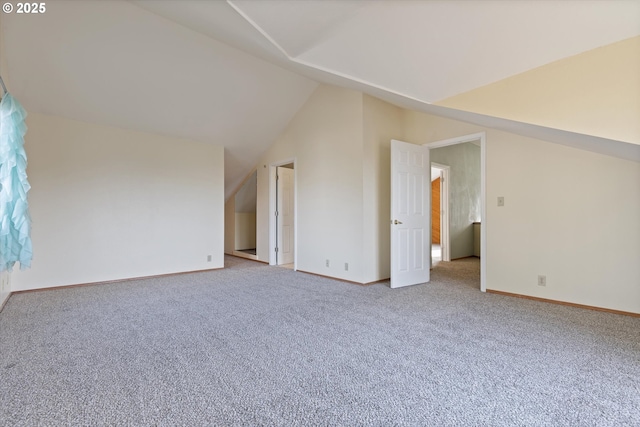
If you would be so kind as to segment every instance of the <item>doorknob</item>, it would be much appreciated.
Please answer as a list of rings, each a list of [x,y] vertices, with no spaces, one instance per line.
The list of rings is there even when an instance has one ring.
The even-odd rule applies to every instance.
[[[393,223],[395,225],[402,224],[402,222],[397,220],[394,220]]]

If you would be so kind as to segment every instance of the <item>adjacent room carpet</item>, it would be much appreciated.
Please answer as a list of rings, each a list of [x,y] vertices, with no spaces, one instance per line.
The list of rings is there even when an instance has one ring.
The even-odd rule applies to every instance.
[[[640,425],[640,319],[478,292],[479,261],[472,259],[437,264],[430,283],[391,291],[386,283],[358,286],[228,256],[225,270],[119,283],[12,295],[0,316],[0,426],[78,425],[259,426],[584,426]]]

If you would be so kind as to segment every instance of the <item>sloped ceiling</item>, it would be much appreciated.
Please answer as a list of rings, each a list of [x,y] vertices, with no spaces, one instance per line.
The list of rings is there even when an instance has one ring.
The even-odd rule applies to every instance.
[[[315,81],[287,70],[126,2],[118,1],[47,1],[47,12],[41,15],[5,15],[2,20],[10,89],[29,111],[57,115],[73,119],[136,130],[163,134],[221,145],[225,147],[225,192],[227,197],[248,174],[264,151],[275,139],[317,86]],[[225,6],[233,17],[244,22],[233,10]]]
[[[640,161],[638,146],[454,110],[429,104],[554,61],[640,34],[640,2],[634,0],[576,1],[459,1],[239,0],[227,1],[171,0],[112,1],[50,1],[45,15],[3,15],[2,24],[11,89],[29,110],[144,131],[154,132],[225,145],[225,195],[231,194],[321,81],[366,92],[401,106],[452,118]]]
[[[637,35],[640,31],[640,1],[451,1],[311,1],[293,2],[286,0],[259,1],[253,0],[230,0],[232,5],[293,60],[358,80],[430,103],[444,99],[554,61]]]

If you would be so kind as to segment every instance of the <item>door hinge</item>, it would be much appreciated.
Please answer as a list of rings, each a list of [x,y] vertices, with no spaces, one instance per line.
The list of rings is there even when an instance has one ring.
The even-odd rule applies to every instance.
[[[276,247],[275,250],[276,254],[278,251],[278,247]]]
[[[277,217],[279,213],[277,212],[279,211],[275,211],[275,216]]]

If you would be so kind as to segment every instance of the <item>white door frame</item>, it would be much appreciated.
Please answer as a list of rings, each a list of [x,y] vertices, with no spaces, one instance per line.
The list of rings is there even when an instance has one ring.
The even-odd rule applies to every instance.
[[[449,190],[450,166],[439,164],[431,161],[431,167],[440,170],[441,174],[441,183],[440,204],[441,220],[440,229],[441,260],[446,262],[450,261],[449,215]],[[433,260],[431,260],[431,265],[433,265]]]
[[[481,246],[481,256],[480,260],[481,278],[480,290],[486,293],[486,269],[487,249],[486,241],[487,237],[486,198],[486,132],[482,132],[476,133],[448,139],[425,144],[430,150],[451,145],[475,141],[480,141],[481,155]],[[429,185],[429,197],[431,197],[431,188]]]
[[[276,191],[277,187],[276,177],[277,173],[277,167],[292,164],[294,165],[294,270],[297,270],[298,236],[297,203],[298,203],[297,187],[297,167],[295,158],[290,158],[280,161],[271,163],[269,170],[269,265],[276,265],[276,254],[275,249],[277,245],[277,236],[276,232],[277,228],[275,213],[277,209],[277,195]]]

